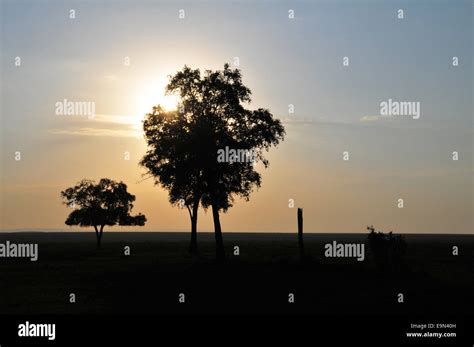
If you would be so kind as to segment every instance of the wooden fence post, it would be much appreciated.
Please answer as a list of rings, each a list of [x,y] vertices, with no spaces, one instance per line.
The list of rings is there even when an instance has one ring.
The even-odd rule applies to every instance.
[[[298,218],[298,235],[299,251],[301,260],[303,260],[304,256],[304,251],[303,232],[303,210],[302,208],[298,208],[297,216]]]

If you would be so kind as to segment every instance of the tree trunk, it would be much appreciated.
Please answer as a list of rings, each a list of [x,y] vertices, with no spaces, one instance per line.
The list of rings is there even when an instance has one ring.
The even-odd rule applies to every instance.
[[[192,210],[192,215],[190,212],[191,222],[191,234],[190,249],[190,253],[193,255],[198,255],[197,236],[197,226],[198,214],[199,202],[194,204]]]
[[[98,247],[101,248],[101,242],[103,234],[103,231],[104,225],[101,225],[99,234],[98,239]]]
[[[98,229],[96,225],[94,225],[94,227],[96,235],[97,243],[97,247],[99,248],[101,247],[100,242],[100,237]]]
[[[218,208],[213,204],[212,207],[213,218],[215,230],[216,250],[216,258],[218,262],[221,262],[225,260],[225,253],[221,227]]]

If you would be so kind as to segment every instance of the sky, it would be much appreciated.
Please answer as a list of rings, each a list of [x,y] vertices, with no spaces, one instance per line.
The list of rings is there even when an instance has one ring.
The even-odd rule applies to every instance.
[[[202,69],[221,69],[226,62],[241,69],[244,83],[252,90],[252,102],[247,108],[266,107],[286,125],[286,140],[268,153],[270,168],[257,167],[263,176],[262,187],[252,193],[250,201],[239,200],[221,219],[223,231],[292,232],[296,230],[296,207],[304,208],[305,232],[365,232],[368,224],[380,230],[407,233],[474,233],[473,204],[473,8],[473,1],[187,1],[1,1],[1,146],[0,230],[77,230],[63,224],[70,210],[61,203],[59,192],[85,178],[97,180],[104,177],[125,182],[136,197],[134,212],[145,213],[149,222],[141,228],[116,227],[112,230],[187,231],[191,228],[187,211],[169,205],[166,191],[144,178],[145,170],[137,165],[147,149],[139,122],[157,102],[171,108],[176,100],[163,94],[168,77],[186,65]],[[420,103],[420,118],[407,115],[381,116],[381,104],[389,100]],[[56,104],[65,100],[95,103],[95,117],[56,114]],[[199,231],[213,231],[211,212],[200,211]],[[350,160],[343,160],[343,152],[348,152]],[[458,160],[453,160],[453,151],[458,152]],[[458,65],[453,67],[453,57],[457,57]]]

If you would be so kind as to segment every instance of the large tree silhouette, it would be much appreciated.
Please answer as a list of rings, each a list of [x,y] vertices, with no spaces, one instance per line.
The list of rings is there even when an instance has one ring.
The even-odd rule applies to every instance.
[[[130,214],[135,200],[135,196],[127,192],[127,186],[122,182],[116,182],[107,178],[102,178],[97,185],[91,180],[84,179],[74,186],[60,192],[65,204],[74,208],[65,221],[65,225],[78,225],[81,227],[93,226],[95,230],[97,239],[97,245],[100,249],[104,226],[122,225],[127,226],[143,226],[146,221],[146,217],[141,214],[134,216]]]
[[[165,112],[160,106],[154,106],[152,113],[148,114],[143,124],[145,136],[149,149],[140,162],[154,178],[155,184],[160,185],[168,191],[170,204],[182,206],[187,208],[191,222],[191,234],[190,251],[193,255],[198,253],[197,240],[197,232],[198,210],[202,194],[202,174],[198,163],[199,157],[196,150],[199,146],[200,141],[196,132],[192,130],[193,125],[184,113],[176,111]]]
[[[169,182],[169,191],[181,192],[184,186],[194,204],[197,213],[197,205],[200,201],[203,207],[212,209],[215,234],[217,260],[223,260],[225,256],[219,213],[227,211],[233,204],[235,197],[241,197],[248,200],[253,188],[261,186],[261,176],[255,169],[254,164],[261,161],[266,168],[269,163],[264,156],[264,152],[284,138],[285,131],[279,120],[275,119],[269,111],[261,108],[253,111],[247,109],[242,105],[251,101],[251,91],[243,84],[240,69],[230,69],[226,63],[223,70],[212,71],[206,70],[202,76],[199,69],[192,69],[186,66],[170,78],[167,88],[168,93],[177,94],[181,100],[181,107],[177,112],[166,113],[160,108],[154,108],[144,123],[145,134],[149,148],[141,163],[162,183]],[[250,151],[254,156],[254,162],[242,160],[218,161],[218,152],[225,149]]]

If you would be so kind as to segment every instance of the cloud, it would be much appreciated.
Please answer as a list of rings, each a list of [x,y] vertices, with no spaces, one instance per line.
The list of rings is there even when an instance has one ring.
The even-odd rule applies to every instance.
[[[380,120],[380,116],[374,115],[370,115],[372,116],[365,116],[361,118],[360,119],[361,122],[371,122]]]
[[[92,136],[127,137],[142,137],[140,122],[141,119],[137,116],[110,115],[102,114],[98,114],[90,118],[86,117],[77,117],[65,118],[61,128],[50,129],[49,132],[53,134],[60,135],[87,136]]]
[[[53,134],[62,135],[85,136],[98,136],[105,137],[103,136],[114,137],[138,137],[141,135],[134,129],[114,129],[98,128],[82,127],[84,128],[72,129],[52,129],[50,132]]]
[[[111,74],[103,76],[106,81],[113,82],[117,81],[119,79],[117,75],[113,74]]]
[[[337,119],[331,119],[325,116],[316,118],[312,117],[313,118],[293,116],[295,117],[290,117],[280,118],[281,121],[285,124],[297,123],[308,124],[312,124],[335,125],[349,125],[353,124],[353,122],[345,120]]]
[[[138,116],[122,115],[112,115],[102,114],[98,114],[93,117],[93,121],[98,122],[107,123],[111,123],[129,125],[135,125],[139,119],[139,117]]]

